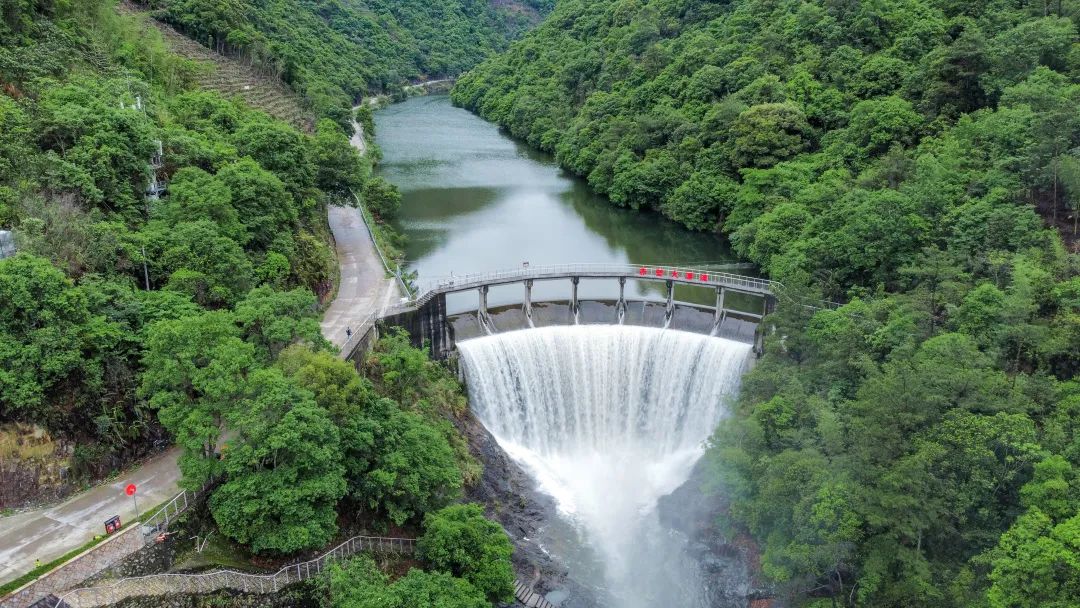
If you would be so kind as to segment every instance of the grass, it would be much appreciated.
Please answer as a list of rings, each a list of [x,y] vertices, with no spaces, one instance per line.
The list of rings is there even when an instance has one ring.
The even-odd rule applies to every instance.
[[[38,578],[64,564],[85,551],[103,542],[112,536],[99,535],[81,546],[56,559],[35,568],[21,576],[0,586],[0,597],[9,593]],[[142,513],[140,517],[126,524],[125,528],[135,524],[139,524],[147,520],[173,498],[169,499]]]
[[[195,570],[214,566],[233,569],[240,571],[254,571],[259,569],[257,565],[252,562],[249,555],[244,549],[223,536],[215,529],[202,552],[197,552],[193,546],[191,553],[179,563],[174,566],[171,570]],[[204,536],[198,540],[204,540]]]

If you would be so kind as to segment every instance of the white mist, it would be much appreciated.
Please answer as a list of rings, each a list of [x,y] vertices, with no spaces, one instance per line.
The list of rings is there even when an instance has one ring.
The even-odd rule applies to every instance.
[[[473,410],[506,451],[535,477],[541,490],[554,497],[562,514],[579,530],[603,561],[605,602],[627,608],[651,608],[698,605],[702,584],[693,565],[686,562],[681,541],[661,528],[655,511],[658,499],[684,483],[703,451],[703,443],[729,408],[751,349],[748,344],[690,333],[631,326],[592,326],[542,327],[459,342]]]

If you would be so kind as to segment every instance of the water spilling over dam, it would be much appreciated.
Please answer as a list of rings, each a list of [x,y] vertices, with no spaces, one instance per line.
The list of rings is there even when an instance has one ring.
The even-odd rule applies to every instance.
[[[506,451],[533,475],[541,489],[555,498],[566,520],[583,541],[601,570],[594,584],[607,605],[634,608],[702,605],[700,591],[705,583],[681,550],[681,540],[661,527],[656,512],[657,500],[684,483],[703,450],[702,444],[728,410],[752,348],[749,344],[684,332],[641,327],[596,325],[552,327],[503,333],[459,343],[472,409]]]

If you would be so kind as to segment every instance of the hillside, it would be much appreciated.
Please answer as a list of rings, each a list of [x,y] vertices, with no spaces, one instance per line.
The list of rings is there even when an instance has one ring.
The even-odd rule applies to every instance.
[[[617,205],[662,213],[696,230],[724,233],[737,251],[786,286],[778,312],[770,318],[767,354],[746,378],[737,415],[720,425],[708,455],[709,487],[732,502],[718,520],[724,533],[749,532],[761,545],[763,571],[789,603],[810,606],[1059,607],[1080,605],[1080,574],[1075,561],[1080,492],[1076,415],[1080,397],[1080,263],[1076,251],[1080,180],[1080,4],[925,0],[858,2],[651,0],[562,0],[542,26],[458,80],[452,98],[555,157]],[[788,305],[794,296],[823,297],[846,303],[835,312]]]
[[[270,74],[278,76],[311,101],[317,112],[346,125],[348,108],[364,94],[386,92],[414,80],[457,75],[499,49],[536,22],[551,8],[551,0],[496,2],[488,0],[450,0],[442,3],[423,0],[335,0],[328,2],[305,0],[236,1],[225,3],[214,0],[146,0],[141,3],[154,11],[155,15],[196,40],[226,54],[235,55]]]
[[[401,333],[387,331],[366,358],[362,375],[320,334],[318,298],[332,291],[337,268],[327,232],[327,206],[354,203],[357,191],[373,211],[389,218],[398,192],[376,178],[338,124],[323,118],[309,134],[233,98],[196,86],[206,68],[172,52],[157,30],[106,0],[66,3],[14,0],[0,12],[0,224],[13,230],[19,252],[0,261],[0,509],[48,499],[59,479],[68,491],[103,478],[172,441],[179,458],[163,457],[156,466],[179,468],[181,487],[196,490],[215,480],[196,525],[209,527],[236,552],[281,561],[330,546],[343,524],[404,531],[421,538],[408,575],[393,581],[370,559],[335,565],[331,582],[336,607],[354,605],[367,595],[393,607],[433,604],[481,608],[514,598],[511,540],[475,506],[456,504],[483,469],[451,422],[465,410],[459,382]],[[5,534],[0,549],[22,566],[77,549],[81,532],[54,525],[62,509],[33,512],[18,534]],[[97,515],[107,489],[78,497],[75,520]],[[52,567],[42,563],[29,573],[7,569],[3,594]],[[144,480],[160,495],[175,477],[167,473]],[[201,554],[184,533],[172,550]],[[85,577],[85,564],[100,564],[95,557],[72,568]]]
[[[200,63],[205,68],[196,71],[193,76],[196,84],[201,88],[215,92],[226,98],[238,96],[249,106],[263,111],[299,129],[311,133],[315,122],[303,99],[277,78],[263,73],[248,63],[216,52],[190,39],[166,24],[143,14],[140,19],[147,31],[152,28],[158,31],[170,51],[181,57]],[[124,0],[116,6],[122,14],[139,15],[141,6]]]
[[[101,476],[140,455],[165,434],[139,390],[148,363],[142,354],[152,323],[212,311],[217,315],[265,296],[266,315],[295,315],[294,322],[313,316],[316,297],[332,290],[336,267],[326,233],[325,204],[345,199],[365,182],[369,171],[338,126],[324,120],[311,136],[242,103],[198,88],[194,83],[207,75],[204,67],[171,53],[160,34],[103,1],[42,8],[35,2],[19,2],[0,22],[0,226],[13,230],[20,254],[0,264],[0,439],[24,433],[52,439],[38,461],[5,462],[4,471],[20,481],[17,492],[5,494],[6,506],[30,500],[57,480],[21,473],[49,469],[60,459],[66,487]],[[150,193],[151,174],[166,191]]]

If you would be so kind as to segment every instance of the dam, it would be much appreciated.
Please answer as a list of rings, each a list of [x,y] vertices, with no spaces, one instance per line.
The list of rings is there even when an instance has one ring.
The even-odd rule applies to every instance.
[[[661,606],[701,607],[716,605],[706,599],[710,581],[684,549],[688,541],[660,524],[656,502],[683,484],[704,450],[704,442],[729,410],[751,352],[751,344],[693,333],[636,326],[582,325],[519,330],[466,340],[458,344],[472,410],[508,454],[532,475],[541,490],[556,499],[561,520],[541,540],[578,581],[591,587],[602,607],[647,608]]]

